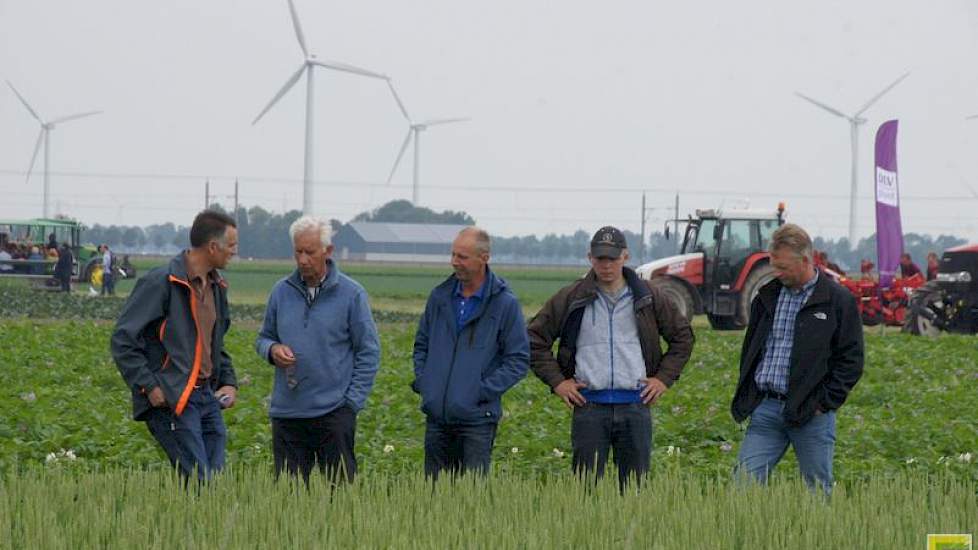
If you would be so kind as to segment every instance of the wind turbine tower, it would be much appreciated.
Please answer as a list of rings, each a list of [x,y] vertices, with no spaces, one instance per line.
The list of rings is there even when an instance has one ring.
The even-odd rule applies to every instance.
[[[851,178],[850,209],[848,233],[849,244],[851,249],[856,247],[856,227],[858,180],[858,144],[859,126],[868,121],[860,116],[888,92],[907,77],[911,73],[907,72],[901,76],[873,97],[851,116],[799,92],[796,95],[836,116],[849,120],[850,128],[851,150]]]
[[[318,60],[315,55],[309,52],[299,18],[292,0],[287,0],[295,33],[304,58],[300,66],[253,121],[252,125],[256,124],[298,81],[304,73],[306,77],[305,145],[304,154],[303,198],[303,214],[313,214],[314,200],[313,186],[314,170],[313,148],[314,144],[314,76],[316,68],[323,68],[355,74],[362,76],[388,80],[388,76],[340,62]]]
[[[420,166],[420,133],[431,126],[459,122],[468,121],[470,118],[459,118],[429,119],[414,123],[390,80],[388,80],[388,85],[396,101],[399,108],[409,125],[407,133],[397,156],[395,162],[387,180],[389,185],[408,147],[413,140],[414,147],[413,156],[414,156],[413,175],[412,203],[415,207],[419,206]]]
[[[43,202],[42,218],[48,218],[50,214],[49,206],[50,202],[50,132],[59,124],[69,121],[101,113],[103,111],[91,111],[59,117],[48,121],[43,120],[26,100],[8,80],[8,85],[34,119],[40,124],[40,130],[27,172],[25,181],[29,182],[33,167],[43,142],[44,150]]]

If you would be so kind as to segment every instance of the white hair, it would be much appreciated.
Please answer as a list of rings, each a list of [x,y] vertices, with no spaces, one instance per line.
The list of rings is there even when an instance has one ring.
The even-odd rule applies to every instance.
[[[302,216],[291,224],[289,231],[290,238],[294,243],[296,234],[304,233],[308,231],[318,231],[321,243],[324,248],[330,246],[332,231],[330,223],[324,219],[314,216]]]

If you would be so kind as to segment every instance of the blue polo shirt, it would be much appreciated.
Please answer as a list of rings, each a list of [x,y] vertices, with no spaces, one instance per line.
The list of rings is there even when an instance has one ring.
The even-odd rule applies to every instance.
[[[470,319],[480,307],[485,297],[486,288],[489,277],[486,277],[483,283],[475,294],[467,298],[462,295],[462,281],[456,280],[452,296],[453,308],[456,319],[456,333],[460,332],[465,323]]]

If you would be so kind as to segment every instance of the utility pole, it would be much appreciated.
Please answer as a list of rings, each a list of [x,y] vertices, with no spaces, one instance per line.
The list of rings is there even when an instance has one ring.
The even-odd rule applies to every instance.
[[[643,191],[641,205],[642,210],[641,217],[641,227],[640,232],[641,242],[639,250],[639,265],[643,264],[645,260],[645,248],[646,216],[646,195]]]
[[[209,189],[209,178],[205,180],[205,203],[204,208],[206,211],[209,207],[210,194]]]
[[[675,245],[674,248],[676,255],[679,251],[680,244],[678,232],[679,218],[679,193],[677,192],[675,196],[674,224]]]
[[[234,196],[234,215],[235,225],[239,226],[238,210],[239,204],[239,182],[237,178],[235,179]]]

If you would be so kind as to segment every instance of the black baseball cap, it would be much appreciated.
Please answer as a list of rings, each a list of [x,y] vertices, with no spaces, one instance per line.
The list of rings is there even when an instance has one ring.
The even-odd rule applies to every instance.
[[[624,234],[617,228],[610,226],[605,226],[598,230],[594,235],[590,244],[590,250],[591,256],[597,258],[604,257],[616,259],[620,256],[623,250],[627,249],[627,244]]]

